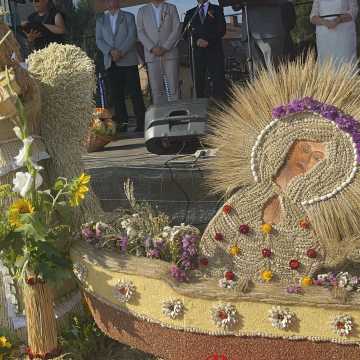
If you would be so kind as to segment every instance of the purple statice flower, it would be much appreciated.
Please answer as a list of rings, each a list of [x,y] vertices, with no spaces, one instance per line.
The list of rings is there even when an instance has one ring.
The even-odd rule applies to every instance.
[[[357,133],[359,127],[355,119],[350,116],[344,115],[345,114],[340,114],[335,120],[335,122],[341,130],[347,132],[352,135],[356,133]]]
[[[183,249],[185,249],[193,245],[194,244],[194,240],[192,235],[186,234],[182,239],[182,245]]]
[[[183,269],[180,268],[176,265],[172,265],[170,269],[170,273],[173,278],[177,281],[180,282],[184,282],[187,280],[186,273]]]
[[[355,131],[352,135],[352,137],[353,141],[357,144],[360,144],[360,130]]]
[[[90,241],[94,239],[96,234],[95,233],[93,230],[91,225],[87,225],[82,228],[81,233],[82,237],[87,241]]]
[[[156,259],[160,258],[160,251],[156,248],[152,249],[147,252],[147,257],[152,258],[156,258]]]
[[[338,117],[339,113],[338,109],[334,106],[325,104],[324,103],[321,109],[321,115],[327,119],[333,121]]]
[[[275,118],[280,118],[286,115],[287,113],[287,107],[282,105],[273,109],[272,113],[272,117]]]
[[[301,112],[305,110],[305,105],[303,100],[292,100],[294,101],[290,102],[287,108],[287,112],[290,114],[293,113]]]
[[[120,236],[118,240],[119,240],[119,244],[120,246],[121,252],[126,253],[128,245],[128,238],[125,234],[125,236]]]
[[[286,290],[287,290],[287,293],[292,294],[302,294],[303,292],[303,290],[301,286],[297,285],[291,285],[289,286],[288,286]]]
[[[193,235],[187,234],[185,235],[184,235],[181,241],[181,247],[182,245],[181,251],[182,251],[180,260],[180,264],[183,269],[187,270],[194,269],[194,266],[196,262],[197,256],[197,247],[198,237]]]
[[[310,111],[312,111],[316,112],[320,111],[321,107],[322,107],[323,103],[320,102],[311,98],[312,97],[306,97],[302,99],[304,106],[304,108]]]
[[[165,243],[165,241],[161,239],[162,240],[158,240],[154,241],[154,247],[160,250],[164,249]]]
[[[313,282],[314,285],[318,286],[322,286],[324,282],[323,280],[318,279],[314,279]]]
[[[357,152],[358,156],[358,163],[360,163],[360,155],[359,157],[360,151],[360,142],[358,143],[356,143]]]

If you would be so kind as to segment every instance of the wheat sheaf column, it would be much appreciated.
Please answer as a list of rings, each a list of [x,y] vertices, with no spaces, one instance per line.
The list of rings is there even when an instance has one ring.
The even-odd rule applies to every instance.
[[[49,359],[52,354],[56,355],[58,350],[57,335],[57,329],[54,308],[54,298],[52,290],[47,283],[38,282],[31,284],[25,283],[23,287],[24,295],[25,310],[27,319],[28,338],[29,354],[30,358],[45,358]]]

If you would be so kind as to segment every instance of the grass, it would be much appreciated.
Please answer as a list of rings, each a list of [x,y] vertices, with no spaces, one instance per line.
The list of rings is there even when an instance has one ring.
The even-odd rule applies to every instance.
[[[78,314],[70,316],[68,324],[64,327],[59,336],[59,344],[63,354],[55,360],[67,359],[65,360],[163,360],[142,352],[115,341],[109,338],[101,332],[88,312],[86,312],[80,315]],[[20,343],[13,339],[11,343],[19,345],[14,350],[11,357],[4,357],[4,360],[25,360],[27,356],[21,355],[21,348]]]
[[[60,338],[60,343],[64,353],[61,359],[82,360],[152,360],[157,360],[152,355],[146,354],[117,342],[109,338],[102,333],[96,325],[94,321],[89,314],[86,313],[80,316],[76,315],[72,316],[69,326],[62,331]]]

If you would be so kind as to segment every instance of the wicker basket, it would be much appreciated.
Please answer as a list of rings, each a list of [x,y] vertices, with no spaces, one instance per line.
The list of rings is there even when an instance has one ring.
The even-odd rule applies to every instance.
[[[89,153],[98,151],[102,150],[105,146],[113,140],[113,138],[109,136],[107,136],[96,134],[89,129],[88,134],[85,140],[85,146],[87,150]]]
[[[102,108],[97,108],[96,110],[86,137],[84,144],[88,152],[94,152],[102,150],[105,146],[113,140],[113,137],[108,135],[103,135],[95,133],[92,129],[95,121],[99,119],[105,123],[108,121],[112,121],[111,118],[111,114],[109,110]]]

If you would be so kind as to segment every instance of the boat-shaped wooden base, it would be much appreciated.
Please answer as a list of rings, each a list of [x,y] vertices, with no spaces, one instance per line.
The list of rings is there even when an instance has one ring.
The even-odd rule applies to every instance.
[[[116,340],[160,357],[165,360],[286,360],[360,360],[360,337],[359,333],[360,319],[360,294],[354,292],[344,303],[332,297],[327,289],[313,286],[306,289],[304,295],[290,295],[278,284],[256,286],[248,293],[238,293],[230,289],[219,288],[216,279],[198,279],[193,282],[180,284],[172,280],[169,275],[170,264],[162,261],[121,255],[116,251],[107,251],[96,249],[82,242],[71,251],[77,274],[87,302],[95,320],[104,333]],[[239,320],[232,329],[223,329],[218,327],[211,317],[212,309],[219,304],[232,304],[239,314]],[[274,328],[269,319],[269,311],[275,306],[280,306],[294,313],[295,317],[291,327],[284,329]],[[350,336],[341,336],[335,332],[332,322],[335,317],[341,315],[350,315],[353,321],[353,328]],[[183,315],[175,319],[169,318],[163,311],[163,302],[172,299],[177,299],[183,303],[185,309]],[[133,294],[125,303],[119,294],[118,289],[119,284],[133,284]]]
[[[88,293],[84,292],[85,299],[99,328],[108,336],[120,342],[141,350],[158,356],[165,360],[286,360],[360,360],[360,347],[356,345],[343,345],[321,342],[317,343],[305,340],[297,340],[273,339],[257,337],[217,336],[193,333],[165,328],[160,325],[141,320],[129,314],[116,309],[98,300]]]

